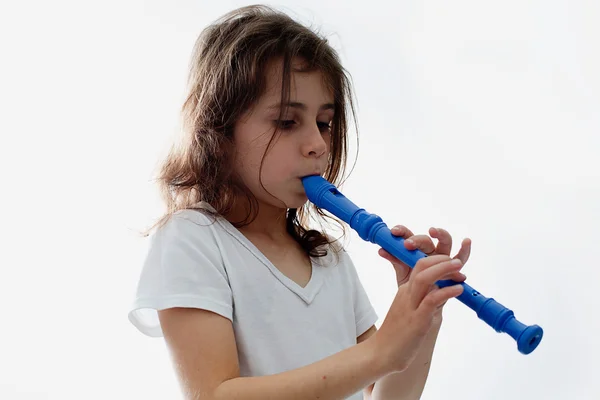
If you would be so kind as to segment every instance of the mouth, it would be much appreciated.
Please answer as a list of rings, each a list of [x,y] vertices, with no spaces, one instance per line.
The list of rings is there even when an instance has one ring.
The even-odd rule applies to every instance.
[[[300,176],[300,180],[301,179],[308,176],[322,176],[322,173],[318,172],[314,172],[316,173],[312,173]]]
[[[317,173],[314,173],[303,175],[297,178],[300,183],[301,190],[304,195],[306,195],[304,186],[303,179],[304,178],[312,176],[322,176],[322,173],[321,173],[315,172]]]

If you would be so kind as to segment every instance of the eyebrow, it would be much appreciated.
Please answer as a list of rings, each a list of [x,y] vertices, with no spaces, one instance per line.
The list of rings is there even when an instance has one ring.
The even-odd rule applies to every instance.
[[[276,109],[278,109],[282,107],[282,105],[288,107],[293,108],[297,108],[306,111],[308,108],[306,104],[298,102],[291,102],[287,103],[283,103],[285,104],[279,103],[275,104],[268,107],[269,110]],[[327,103],[320,106],[319,111],[330,110],[335,110],[335,105],[332,103]]]

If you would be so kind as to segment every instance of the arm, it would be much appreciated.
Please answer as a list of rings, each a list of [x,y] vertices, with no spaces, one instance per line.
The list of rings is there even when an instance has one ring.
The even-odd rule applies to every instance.
[[[364,389],[364,396],[365,400],[389,400],[387,399],[417,400],[421,397],[429,373],[433,352],[441,324],[441,318],[438,322],[434,323],[425,340],[417,356],[407,369],[401,372],[392,373],[378,380],[368,387]],[[373,335],[378,329],[374,326],[358,338],[357,342],[363,342]]]
[[[380,364],[373,347],[373,341],[365,341],[317,362],[304,367],[273,375],[256,377],[239,377],[239,367],[235,339],[231,321],[217,314],[204,310],[188,308],[173,308],[158,312],[165,339],[170,352],[186,399],[193,400],[223,400],[281,399],[283,395],[288,400],[320,399],[325,400],[344,399],[388,374],[386,367]]]
[[[390,399],[415,400],[420,399],[425,386],[429,371],[435,345],[443,319],[442,314],[443,302],[434,313],[431,327],[428,331],[421,346],[414,359],[404,371],[392,373],[379,380],[364,390],[365,400],[386,400]],[[438,254],[444,254],[449,256],[452,245],[452,238],[448,232],[440,228],[431,228],[429,233],[439,240],[438,245],[434,245],[433,241],[425,235],[415,235],[408,229],[400,224],[392,229],[392,233],[405,239],[411,239],[414,243],[403,242],[408,250],[414,250],[418,249],[429,255]],[[381,248],[378,254],[392,263],[396,271],[397,282],[399,288],[411,280],[411,275],[417,267],[412,269]],[[459,252],[454,258],[460,260],[463,266],[469,258],[471,246],[471,239],[464,239]],[[376,333],[377,329],[373,326],[364,334],[357,338],[358,343],[367,339]],[[464,275],[457,271],[444,279],[452,279],[458,282],[465,280]]]

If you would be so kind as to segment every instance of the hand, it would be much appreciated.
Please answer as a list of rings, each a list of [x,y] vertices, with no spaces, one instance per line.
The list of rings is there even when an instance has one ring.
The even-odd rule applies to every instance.
[[[446,230],[439,228],[430,228],[429,232],[432,237],[438,239],[437,247],[428,235],[414,235],[409,229],[402,225],[397,225],[390,230],[394,236],[401,236],[404,240],[404,245],[407,250],[420,250],[429,256],[434,255],[450,255],[452,248],[452,237]],[[396,272],[397,284],[400,286],[408,281],[412,270],[411,268],[382,248],[377,253],[382,257],[391,262]],[[471,250],[471,240],[466,238],[462,241],[461,248],[453,259],[460,259],[463,265],[468,261]],[[467,279],[465,275],[457,271],[450,279],[461,282]]]
[[[400,372],[407,368],[414,360],[417,355],[424,340],[433,326],[439,309],[445,304],[448,299],[458,296],[463,292],[463,285],[454,285],[432,290],[438,280],[449,279],[453,276],[462,268],[463,264],[459,258],[452,259],[446,255],[432,255],[419,260],[410,274],[407,282],[399,287],[394,300],[380,328],[372,337],[371,344],[385,373]]]
[[[420,250],[429,256],[436,255],[443,255],[450,256],[452,248],[452,237],[446,230],[439,228],[430,228],[429,232],[431,236],[423,235],[415,235],[407,228],[401,225],[397,225],[390,230],[394,236],[399,236],[405,239],[404,245],[407,250]],[[409,281],[413,269],[392,255],[382,248],[378,251],[380,256],[391,262],[396,272],[397,283],[399,287]],[[463,266],[468,261],[471,250],[471,239],[465,238],[462,242],[460,251],[453,258],[461,261]],[[448,278],[457,282],[463,282],[467,277],[458,270]],[[434,322],[441,323],[444,303],[436,310],[434,316]],[[436,238],[438,241],[437,247],[433,242],[431,237]],[[430,290],[440,289],[434,283]]]

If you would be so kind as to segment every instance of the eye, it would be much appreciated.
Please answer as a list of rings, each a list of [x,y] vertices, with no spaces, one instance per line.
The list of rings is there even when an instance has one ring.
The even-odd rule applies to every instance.
[[[292,130],[297,123],[293,120],[275,120],[274,122],[277,128],[283,130]],[[331,123],[329,122],[318,122],[317,120],[317,125],[319,129],[319,131],[323,133],[327,133],[330,132],[331,128]]]
[[[331,124],[326,122],[317,122],[317,126],[318,126],[320,131],[323,132],[327,133],[328,132],[331,130]]]
[[[289,130],[293,128],[293,124],[294,125],[297,123],[293,120],[276,120],[275,123],[278,128],[284,130]]]

